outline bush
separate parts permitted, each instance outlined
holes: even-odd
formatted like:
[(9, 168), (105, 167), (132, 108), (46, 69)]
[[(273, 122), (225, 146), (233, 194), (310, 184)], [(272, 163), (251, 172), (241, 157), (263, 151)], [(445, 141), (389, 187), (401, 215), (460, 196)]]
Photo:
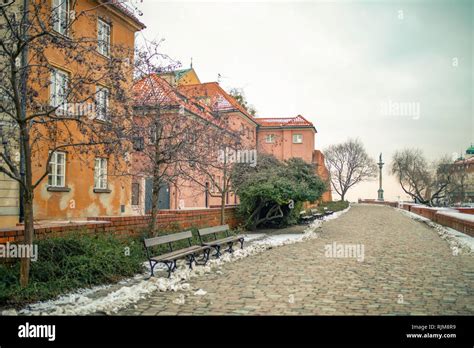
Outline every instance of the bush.
[[(79, 235), (46, 239), (37, 241), (38, 249), (38, 260), (31, 263), (30, 282), (27, 288), (22, 289), (19, 284), (19, 261), (12, 264), (0, 264), (0, 305), (19, 306), (29, 302), (51, 299), (63, 293), (79, 288), (84, 288), (96, 285), (111, 283), (143, 271), (143, 262), (146, 260), (142, 244), (139, 239), (128, 239), (122, 240), (110, 235), (89, 236)], [(129, 257), (127, 252), (129, 247)]]
[(326, 183), (314, 173), (314, 167), (298, 158), (292, 158), (283, 162), (270, 155), (260, 154), (258, 163), (254, 168), (244, 164), (236, 164), (232, 170), (232, 184), (240, 198), (239, 213), (245, 220), (245, 226), (253, 231), (258, 227), (282, 227), (294, 224), (298, 221), (298, 216), (302, 202), (318, 200), (327, 188)]

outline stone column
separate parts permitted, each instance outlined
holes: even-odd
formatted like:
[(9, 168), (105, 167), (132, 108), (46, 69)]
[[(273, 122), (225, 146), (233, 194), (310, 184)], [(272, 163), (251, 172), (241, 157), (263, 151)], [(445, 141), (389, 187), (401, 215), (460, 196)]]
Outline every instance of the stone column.
[(378, 199), (376, 200), (380, 201), (384, 201), (383, 193), (384, 191), (382, 188), (382, 169), (384, 164), (382, 161), (382, 153), (380, 153), (378, 167), (379, 165), (379, 182)]

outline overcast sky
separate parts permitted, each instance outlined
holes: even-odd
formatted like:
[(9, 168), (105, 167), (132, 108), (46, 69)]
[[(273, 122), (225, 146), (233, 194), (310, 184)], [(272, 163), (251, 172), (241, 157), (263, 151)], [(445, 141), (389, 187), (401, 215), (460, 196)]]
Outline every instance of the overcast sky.
[[(143, 12), (142, 20), (148, 27), (141, 33), (148, 39), (165, 39), (162, 51), (182, 63), (184, 68), (189, 67), (190, 59), (202, 82), (216, 81), (221, 73), (220, 84), (228, 90), (233, 87), (242, 88), (248, 100), (256, 109), (259, 117), (286, 117), (301, 114), (313, 123), (317, 129), (316, 148), (324, 150), (328, 145), (341, 142), (350, 137), (359, 137), (370, 155), (377, 159), (381, 151), (388, 165), (394, 151), (406, 147), (421, 148), (429, 159), (464, 151), (474, 140), (473, 42), (474, 14), (473, 1), (350, 1), (325, 1), (217, 2), (177, 1), (169, 2), (145, 0), (139, 5)], [(349, 200), (377, 197), (378, 181), (358, 185), (349, 194)], [(385, 198), (393, 200), (404, 196), (385, 165)]]

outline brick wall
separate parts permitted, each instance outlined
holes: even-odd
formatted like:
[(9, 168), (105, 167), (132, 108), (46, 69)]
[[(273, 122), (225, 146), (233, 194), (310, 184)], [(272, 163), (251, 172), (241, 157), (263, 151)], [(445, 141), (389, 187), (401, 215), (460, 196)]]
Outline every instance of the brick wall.
[(419, 206), (412, 206), (410, 211), (413, 213), (420, 215), (433, 221), (435, 221), (436, 217), (437, 209), (430, 208)]
[[(89, 217), (88, 222), (63, 224), (57, 223), (41, 224), (35, 226), (35, 238), (39, 239), (62, 236), (79, 231), (90, 234), (110, 233), (119, 237), (134, 236), (141, 236), (148, 226), (150, 219), (149, 215), (143, 216), (111, 216)], [(169, 232), (180, 231), (194, 227), (199, 228), (215, 226), (220, 224), (220, 209), (210, 208), (212, 209), (188, 210), (170, 210), (160, 211), (157, 224), (158, 230), (165, 232)], [(0, 243), (13, 242), (18, 242), (23, 240), (23, 226), (16, 226), (18, 227), (0, 229)], [(226, 208), (225, 215), (226, 219), (225, 223), (232, 227), (236, 227), (241, 223), (236, 214), (236, 207), (231, 208)]]
[(474, 214), (474, 208), (457, 208), (458, 211), (462, 213), (469, 214)]
[(463, 219), (458, 218), (454, 216), (446, 215), (441, 212), (437, 212), (435, 222), (442, 225), (449, 227), (466, 234), (474, 238), (474, 221), (467, 221)]
[[(444, 226), (449, 227), (473, 237), (474, 237), (474, 221), (471, 221), (467, 216), (473, 215), (470, 208), (460, 208), (456, 210), (460, 212), (457, 216), (450, 215), (446, 210), (446, 208), (442, 208), (428, 207), (413, 203), (404, 203), (400, 208), (411, 212), (429, 219), (432, 221)], [(394, 207), (398, 207), (398, 202), (382, 202), (367, 199), (363, 200), (359, 199), (359, 203), (365, 203), (385, 205)], [(464, 218), (463, 215), (467, 215)]]

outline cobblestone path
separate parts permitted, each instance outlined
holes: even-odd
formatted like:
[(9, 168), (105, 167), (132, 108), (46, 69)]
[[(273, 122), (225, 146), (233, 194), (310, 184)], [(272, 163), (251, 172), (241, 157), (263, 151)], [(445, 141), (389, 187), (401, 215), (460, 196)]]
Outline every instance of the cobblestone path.
[[(318, 230), (319, 238), (271, 249), (256, 255), (223, 265), (212, 273), (190, 280), (192, 291), (159, 292), (116, 314), (122, 315), (379, 315), (439, 315), (474, 314), (474, 256), (470, 254), (453, 255), (446, 241), (439, 238), (436, 231), (419, 222), (413, 220), (392, 208), (381, 206), (355, 205), (348, 212), (337, 219), (326, 222)], [(354, 244), (364, 246), (364, 261), (345, 257), (334, 258), (327, 257), (325, 246), (334, 244), (339, 245)], [(206, 295), (194, 295), (196, 289), (204, 289)]]

